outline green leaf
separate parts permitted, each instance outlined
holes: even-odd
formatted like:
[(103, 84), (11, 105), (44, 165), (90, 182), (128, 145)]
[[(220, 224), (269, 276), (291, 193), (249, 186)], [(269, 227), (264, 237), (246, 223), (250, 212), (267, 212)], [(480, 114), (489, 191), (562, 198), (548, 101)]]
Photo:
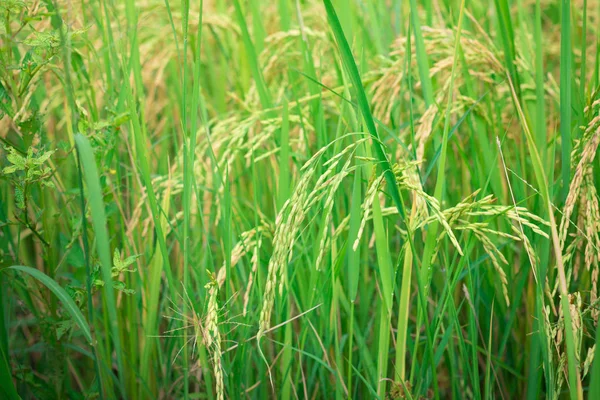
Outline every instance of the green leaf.
[(84, 63), (83, 58), (79, 52), (75, 51), (74, 50), (71, 54), (71, 65), (74, 71), (81, 74), (85, 79), (89, 82), (90, 79), (88, 74)]
[(11, 266), (10, 269), (26, 273), (36, 279), (54, 293), (57, 298), (61, 301), (65, 310), (77, 324), (83, 332), (84, 335), (90, 344), (93, 342), (89, 326), (82, 313), (73, 300), (69, 295), (58, 283), (42, 272), (33, 268), (25, 266)]
[(355, 169), (356, 170), (354, 178), (352, 194), (352, 199), (350, 215), (348, 243), (348, 297), (353, 302), (356, 298), (358, 289), (360, 266), (360, 243), (354, 250), (354, 244), (358, 237), (358, 232), (360, 227), (361, 217), (361, 210), (362, 198), (361, 187), (362, 183), (361, 174), (362, 170), (360, 166)]
[(44, 163), (53, 155), (54, 151), (52, 150), (53, 151), (48, 151), (43, 153), (41, 156), (33, 158), (31, 162), (35, 165), (41, 165)]
[(114, 127), (117, 127), (128, 122), (129, 122), (130, 117), (129, 112), (125, 112), (119, 114), (114, 117), (113, 124)]
[(8, 92), (0, 82), (0, 119), (4, 117), (4, 113), (5, 114), (12, 118), (14, 114), (12, 107), (12, 101), (10, 96)]
[[(572, 90), (571, 86), (572, 74), (572, 66), (571, 27), (571, 18), (570, 13), (571, 1), (565, 0), (561, 0), (561, 27), (560, 31), (561, 35), (560, 72), (560, 125), (562, 165), (562, 184), (561, 198), (564, 200), (569, 192), (571, 168), (570, 161), (572, 143), (571, 131), (572, 127)], [(573, 384), (571, 378), (569, 383)]]
[(74, 321), (70, 320), (65, 320), (67, 321), (61, 321), (56, 324), (56, 329), (57, 339), (59, 340), (72, 329), (75, 325)]
[(115, 248), (113, 255), (113, 263), (114, 267), (119, 268), (120, 268), (121, 264), (121, 259), (119, 250)]
[(60, 42), (61, 44), (59, 33), (56, 31), (38, 31), (23, 41), (24, 44), (34, 48), (48, 50), (60, 47)]
[(18, 208), (22, 210), (25, 209), (25, 202), (24, 195), (23, 191), (19, 185), (15, 186), (15, 201)]
[(15, 165), (11, 165), (13, 166), (5, 167), (2, 172), (6, 175), (11, 174), (21, 169), (17, 166)]
[(21, 170), (25, 169), (26, 161), (26, 159), (19, 154), (18, 154), (14, 148), (9, 148), (7, 149), (8, 153), (6, 157), (8, 161)]
[(106, 302), (110, 328), (117, 358), (117, 363), (119, 370), (124, 370), (123, 365), (121, 343), (119, 335), (119, 322), (114, 291), (112, 284), (112, 273), (110, 253), (109, 238), (106, 223), (105, 205), (103, 199), (98, 172), (93, 152), (88, 139), (80, 134), (76, 134), (75, 139), (80, 159), (83, 166), (83, 171), (88, 190), (88, 194), (94, 230), (96, 237), (96, 248), (101, 264), (102, 277), (106, 284), (103, 286), (104, 296)]
[(0, 9), (7, 11), (11, 13), (17, 13), (21, 12), (22, 9), (26, 8), (26, 4), (24, 1), (20, 0), (3, 0), (0, 4)]
[(7, 303), (6, 290), (8, 285), (5, 282), (2, 276), (0, 276), (0, 398), (11, 400), (21, 399), (20, 398), (13, 383), (11, 365), (10, 367), (8, 352), (8, 332), (6, 324), (10, 322), (8, 318), (6, 318), (5, 307)]
[(596, 345), (594, 353), (594, 359), (591, 370), (589, 393), (589, 399), (595, 399), (600, 398), (600, 345), (597, 343), (600, 343), (600, 330), (597, 326), (596, 331)]
[[(133, 255), (135, 256), (130, 256), (126, 258), (123, 262), (123, 265), (125, 268), (134, 263), (139, 257), (139, 255)], [(133, 272), (137, 269), (135, 269), (129, 270)]]
[(0, 394), (2, 398), (12, 400), (21, 399), (16, 390), (13, 383), (11, 372), (7, 357), (1, 345), (0, 348), (0, 388)]
[(235, 13), (241, 30), (243, 43), (248, 56), (248, 62), (255, 81), (261, 104), (265, 110), (271, 107), (271, 103), (270, 94), (267, 87), (260, 67), (256, 50), (249, 33), (239, 0), (234, 0)]
[(104, 281), (101, 279), (93, 279), (92, 282), (93, 285), (97, 287), (103, 287), (104, 285)]
[(137, 271), (137, 268), (129, 269), (127, 267), (135, 262), (139, 257), (139, 255), (128, 256), (125, 260), (122, 260), (119, 249), (115, 249), (113, 256), (113, 265), (112, 276), (114, 277), (118, 276), (122, 272), (133, 272)]
[(426, 107), (427, 108), (434, 103), (434, 97), (432, 83), (430, 75), (430, 70), (428, 56), (425, 48), (425, 44), (422, 32), (416, 0), (410, 0), (410, 7), (411, 23), (414, 31), (416, 55), (419, 74)]
[(127, 288), (125, 283), (121, 281), (114, 281), (113, 284), (113, 288), (122, 292), (128, 295), (136, 294), (135, 293), (135, 291), (131, 289)]
[(359, 107), (360, 110), (369, 132), (373, 138), (372, 145), (380, 166), (385, 176), (387, 186), (393, 201), (401, 217), (404, 218), (404, 212), (396, 180), (389, 161), (379, 137), (370, 108), (355, 61), (334, 8), (330, 0), (324, 0), (324, 4), (327, 12), (329, 23), (335, 36), (343, 62), (347, 69), (352, 83), (355, 89)]

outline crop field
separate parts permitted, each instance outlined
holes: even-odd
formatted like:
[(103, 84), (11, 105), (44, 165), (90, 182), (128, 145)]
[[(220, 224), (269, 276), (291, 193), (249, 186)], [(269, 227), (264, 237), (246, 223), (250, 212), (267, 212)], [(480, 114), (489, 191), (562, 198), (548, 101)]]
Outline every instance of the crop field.
[(600, 399), (599, 299), (600, 241), (600, 0), (0, 0), (0, 399), (417, 399)]

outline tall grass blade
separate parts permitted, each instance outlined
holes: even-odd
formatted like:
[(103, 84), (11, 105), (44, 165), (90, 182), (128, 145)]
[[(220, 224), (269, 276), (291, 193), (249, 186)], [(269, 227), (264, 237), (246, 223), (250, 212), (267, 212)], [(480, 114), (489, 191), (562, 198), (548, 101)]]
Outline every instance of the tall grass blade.
[(428, 56), (425, 48), (425, 44), (418, 14), (417, 1), (415, 0), (410, 0), (410, 20), (413, 28), (415, 40), (416, 54), (417, 62), (422, 89), (426, 107), (427, 108), (434, 103), (433, 87), (430, 75), (429, 57)]
[(236, 17), (241, 30), (242, 39), (248, 58), (249, 65), (256, 84), (261, 103), (264, 109), (267, 109), (271, 107), (271, 101), (269, 92), (266, 86), (262, 72), (260, 68), (256, 48), (252, 41), (239, 0), (234, 0), (233, 5), (234, 3)]
[(75, 140), (88, 190), (88, 195), (91, 212), (92, 222), (95, 233), (96, 249), (101, 265), (102, 277), (104, 281), (103, 293), (109, 318), (109, 325), (116, 356), (117, 364), (119, 371), (124, 371), (123, 354), (121, 344), (119, 325), (119, 319), (116, 306), (115, 295), (113, 287), (111, 257), (109, 240), (107, 228), (104, 202), (94, 155), (88, 139), (80, 134), (76, 134)]
[(330, 0), (323, 0), (327, 13), (329, 23), (338, 43), (340, 53), (343, 63), (347, 70), (351, 82), (355, 90), (358, 105), (368, 130), (373, 138), (373, 150), (379, 162), (379, 168), (383, 171), (391, 197), (401, 217), (404, 218), (404, 211), (395, 177), (383, 145), (380, 140), (370, 109), (360, 76), (350, 48), (343, 31), (336, 13)]
[(561, 166), (562, 170), (561, 175), (562, 185), (561, 198), (565, 199), (569, 189), (570, 179), (571, 135), (572, 94), (571, 82), (572, 78), (571, 74), (572, 64), (571, 23), (571, 17), (570, 13), (571, 3), (569, 0), (561, 0), (561, 16), (560, 59), (560, 122), (561, 144)]
[(569, 303), (569, 294), (561, 247), (554, 215), (554, 211), (549, 192), (547, 179), (544, 172), (544, 168), (532, 134), (527, 121), (516, 97), (516, 92), (511, 82), (511, 89), (515, 104), (517, 104), (517, 113), (527, 139), (527, 145), (531, 159), (539, 191), (544, 201), (550, 224), (552, 243), (557, 265), (559, 286), (561, 299), (560, 302), (565, 321), (565, 332), (567, 348), (567, 362), (569, 381), (569, 390), (571, 399), (582, 399), (582, 393), (581, 383), (576, 355), (574, 335)]

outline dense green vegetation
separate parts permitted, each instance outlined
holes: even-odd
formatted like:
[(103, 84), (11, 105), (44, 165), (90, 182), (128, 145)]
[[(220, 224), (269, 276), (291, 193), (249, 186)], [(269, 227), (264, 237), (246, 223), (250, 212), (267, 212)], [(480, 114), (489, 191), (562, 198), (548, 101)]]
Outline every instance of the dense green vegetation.
[(433, 0), (411, 1), (273, 0), (121, 0), (0, 0), (0, 398), (112, 399), (336, 398), (425, 399), (600, 398), (600, 357), (596, 355), (600, 245), (600, 158), (600, 2), (589, 0)]

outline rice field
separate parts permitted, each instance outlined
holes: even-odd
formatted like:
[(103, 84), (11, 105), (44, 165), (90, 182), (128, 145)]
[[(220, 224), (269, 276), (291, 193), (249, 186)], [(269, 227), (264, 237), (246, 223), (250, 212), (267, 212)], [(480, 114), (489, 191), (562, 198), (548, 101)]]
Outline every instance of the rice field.
[(600, 3), (596, 0), (351, 0), (90, 0), (0, 0), (0, 398), (7, 399), (498, 399), (600, 399), (599, 313), (600, 200)]

